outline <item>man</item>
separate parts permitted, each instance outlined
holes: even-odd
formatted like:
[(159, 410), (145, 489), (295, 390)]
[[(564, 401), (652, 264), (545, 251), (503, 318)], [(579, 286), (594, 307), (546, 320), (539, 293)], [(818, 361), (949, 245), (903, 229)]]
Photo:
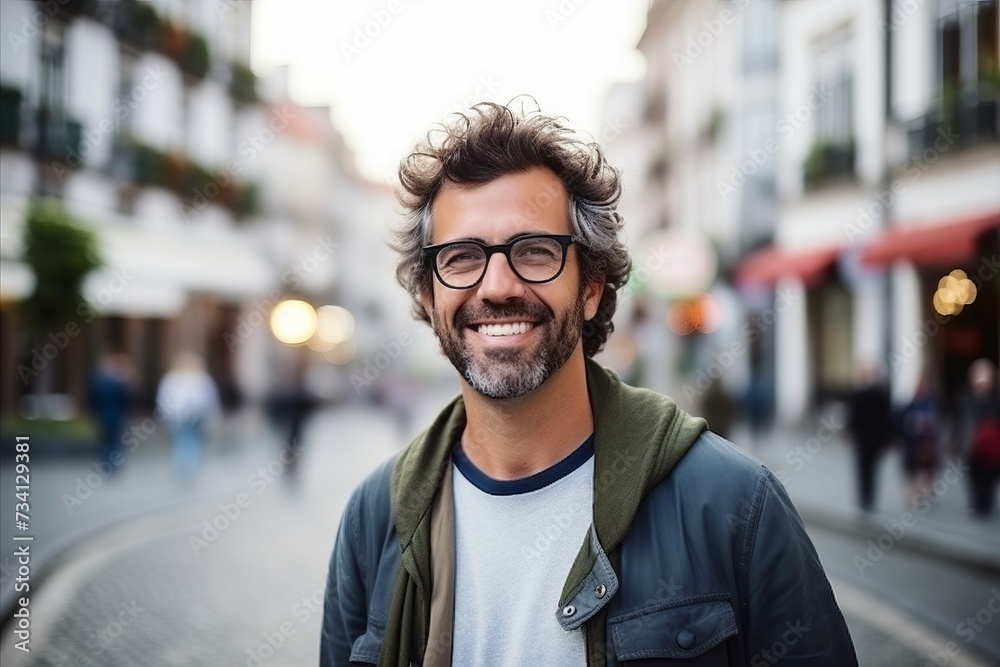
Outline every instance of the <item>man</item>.
[(893, 436), (893, 421), (891, 401), (887, 388), (879, 382), (877, 366), (869, 361), (862, 361), (857, 366), (855, 376), (855, 387), (849, 398), (848, 411), (848, 428), (851, 434), (854, 448), (857, 473), (859, 507), (868, 513), (875, 508), (877, 471), (880, 458), (888, 447)]
[(461, 378), (461, 395), (403, 452), (374, 472), (353, 494), (342, 519), (330, 567), (321, 646), (321, 665), (619, 665), (634, 660), (667, 660), (664, 664), (767, 665), (782, 657), (801, 665), (857, 665), (852, 642), (817, 556), (780, 484), (764, 466), (681, 411), (668, 397), (628, 386), (590, 359), (611, 334), (617, 291), (625, 283), (632, 264), (619, 237), (623, 222), (616, 210), (621, 181), (598, 147), (580, 139), (557, 118), (482, 103), (440, 135), (420, 144), (399, 168), (408, 217), (397, 238), (399, 281), (413, 294), (416, 316), (430, 323)]

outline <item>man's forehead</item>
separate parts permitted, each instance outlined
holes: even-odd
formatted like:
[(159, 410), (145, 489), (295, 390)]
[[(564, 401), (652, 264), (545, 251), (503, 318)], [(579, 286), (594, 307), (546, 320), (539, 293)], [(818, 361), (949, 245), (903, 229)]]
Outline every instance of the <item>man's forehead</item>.
[(433, 235), (437, 243), (441, 237), (459, 237), (470, 228), (506, 228), (516, 234), (516, 228), (535, 228), (552, 233), (571, 233), (569, 217), (569, 197), (566, 187), (555, 173), (545, 168), (537, 168), (527, 171), (503, 175), (483, 184), (470, 184), (445, 183), (432, 202)]

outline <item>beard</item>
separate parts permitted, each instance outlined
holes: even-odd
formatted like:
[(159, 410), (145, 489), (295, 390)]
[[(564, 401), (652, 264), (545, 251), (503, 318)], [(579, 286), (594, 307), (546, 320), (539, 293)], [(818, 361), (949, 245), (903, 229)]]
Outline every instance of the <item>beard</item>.
[[(582, 284), (574, 304), (558, 317), (546, 305), (518, 299), (499, 305), (484, 303), (467, 303), (456, 312), (451, 329), (443, 325), (442, 319), (435, 311), (432, 325), (443, 352), (460, 374), (473, 389), (484, 396), (495, 399), (511, 399), (523, 396), (538, 388), (566, 363), (581, 340), (584, 317), (584, 290)], [(535, 327), (544, 329), (535, 349), (525, 347), (509, 348), (486, 348), (477, 354), (465, 337), (469, 323), (485, 320), (516, 317), (533, 322)]]

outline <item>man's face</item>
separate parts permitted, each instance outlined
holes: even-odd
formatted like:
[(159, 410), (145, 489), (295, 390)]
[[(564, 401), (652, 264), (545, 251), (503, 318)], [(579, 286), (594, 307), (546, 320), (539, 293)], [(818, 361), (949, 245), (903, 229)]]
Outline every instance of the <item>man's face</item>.
[[(422, 295), (421, 302), (428, 313), (443, 351), (469, 385), (485, 396), (498, 399), (520, 397), (534, 390), (560, 369), (574, 353), (582, 355), (581, 339), (583, 322), (595, 315), (604, 284), (583, 282), (577, 247), (569, 246), (564, 271), (553, 281), (541, 284), (529, 284), (516, 277), (502, 252), (494, 254), (489, 260), (484, 278), (476, 287), (462, 290), (450, 289), (434, 278), (431, 291)], [(446, 183), (433, 201), (431, 245), (461, 240), (476, 240), (488, 245), (506, 243), (525, 234), (572, 234), (567, 191), (558, 177), (549, 169), (537, 168), (527, 172), (503, 176), (475, 188)]]

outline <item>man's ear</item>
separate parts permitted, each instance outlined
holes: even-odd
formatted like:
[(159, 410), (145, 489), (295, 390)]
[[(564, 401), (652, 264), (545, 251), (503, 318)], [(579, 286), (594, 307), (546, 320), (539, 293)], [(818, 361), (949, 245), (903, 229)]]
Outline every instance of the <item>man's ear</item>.
[(605, 287), (605, 281), (602, 275), (598, 280), (592, 281), (586, 281), (584, 287), (584, 320), (591, 320), (597, 313)]

